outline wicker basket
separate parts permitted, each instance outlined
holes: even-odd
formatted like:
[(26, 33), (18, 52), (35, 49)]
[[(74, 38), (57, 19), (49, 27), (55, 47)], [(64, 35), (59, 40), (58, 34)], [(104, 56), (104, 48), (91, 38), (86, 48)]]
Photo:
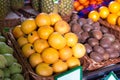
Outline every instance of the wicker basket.
[[(92, 59), (87, 55), (85, 57), (84, 55), (85, 64), (84, 69), (85, 67), (85, 70), (91, 71), (95, 70), (108, 66), (112, 64), (116, 64), (120, 62), (120, 56), (117, 58), (111, 59), (105, 60), (107, 61), (97, 62)], [(115, 26), (111, 25), (104, 20), (100, 19), (99, 22), (100, 24), (108, 28), (109, 32), (115, 36), (117, 40), (118, 39), (120, 42), (120, 28), (117, 26)]]
[[(18, 54), (20, 59), (22, 59), (21, 62), (22, 63), (23, 63), (29, 73), (31, 78), (33, 79), (31, 80), (54, 80), (54, 76), (58, 74), (51, 75), (53, 76), (45, 77), (41, 76), (36, 74), (35, 72), (28, 61), (28, 59), (24, 57), (21, 53), (22, 53), (21, 49), (13, 35), (11, 31), (8, 33), (8, 36), (12, 43)], [(84, 57), (80, 59), (81, 63), (81, 65), (85, 66), (83, 65), (85, 65), (84, 62)], [(12, 30), (12, 29), (11, 28), (11, 30)], [(84, 68), (84, 67), (83, 66), (83, 68)]]

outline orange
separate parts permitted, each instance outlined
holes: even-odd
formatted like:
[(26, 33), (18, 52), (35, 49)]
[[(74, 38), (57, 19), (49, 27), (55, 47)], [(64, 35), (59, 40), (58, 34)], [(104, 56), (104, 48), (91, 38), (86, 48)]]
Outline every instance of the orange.
[(116, 1), (111, 1), (108, 6), (110, 12), (113, 13), (117, 13), (120, 9), (120, 4)]
[(119, 11), (116, 13), (118, 17), (119, 15), (120, 17), (120, 11)]
[(37, 27), (35, 23), (35, 20), (31, 18), (30, 19), (26, 19), (26, 20), (22, 22), (21, 26), (21, 30), (26, 34), (28, 34), (35, 30)]
[(94, 11), (90, 11), (89, 15), (88, 13), (88, 18), (92, 19), (94, 22), (98, 21), (100, 17), (99, 13), (97, 11), (93, 10)]
[(44, 49), (49, 47), (49, 45), (47, 41), (48, 40), (41, 39), (39, 39), (35, 41), (33, 45), (34, 45), (34, 48), (36, 52), (41, 53)]
[(17, 41), (20, 47), (21, 47), (29, 42), (28, 41), (28, 40), (26, 36), (25, 35), (20, 37), (17, 39)]
[(30, 43), (34, 43), (35, 40), (39, 39), (39, 35), (38, 35), (37, 31), (32, 31), (32, 32), (28, 34), (28, 42)]
[(64, 34), (70, 31), (70, 29), (71, 29), (69, 25), (66, 21), (62, 20), (59, 21), (58, 20), (54, 27), (55, 31), (60, 33), (63, 34)]
[(84, 4), (87, 0), (77, 0), (81, 3), (79, 4)]
[(117, 20), (117, 16), (118, 18), (117, 14), (109, 14), (107, 18), (107, 22), (113, 25), (115, 25)]
[(51, 66), (53, 67), (53, 71), (57, 73), (60, 72), (66, 71), (68, 68), (68, 67), (67, 63), (62, 61), (63, 60), (60, 60), (56, 62)]
[(12, 33), (15, 38), (19, 38), (19, 37), (24, 35), (24, 34), (21, 29), (21, 25), (18, 25), (14, 27), (12, 31)]
[(33, 68), (37, 66), (37, 65), (43, 61), (40, 54), (38, 53), (35, 53), (31, 54), (29, 58), (29, 62)]
[(117, 22), (118, 26), (120, 26), (120, 17), (118, 17)]
[(67, 60), (66, 62), (69, 68), (73, 68), (77, 66), (80, 66), (80, 60), (79, 59), (75, 57), (72, 57), (68, 59)]
[(79, 6), (80, 6), (80, 5), (79, 1), (74, 1), (73, 5), (75, 9)]
[(48, 26), (51, 25), (50, 16), (46, 13), (40, 13), (36, 16), (35, 21), (38, 27), (44, 26)]
[(66, 39), (62, 36), (63, 35), (58, 32), (54, 32), (49, 36), (48, 41), (49, 45), (54, 48), (56, 49), (60, 49), (64, 48), (66, 44)]
[(30, 43), (25, 44), (22, 48), (22, 53), (27, 59), (31, 54), (35, 53), (35, 51), (33, 45)]
[(49, 26), (43, 26), (38, 29), (38, 34), (40, 37), (40, 38), (44, 39), (48, 39), (49, 35), (54, 32), (54, 31), (53, 27)]
[(59, 50), (59, 53), (60, 59), (64, 61), (71, 57), (72, 57), (73, 52), (71, 48), (67, 46), (65, 46), (65, 47)]
[(35, 70), (36, 73), (41, 76), (51, 76), (53, 74), (53, 70), (51, 66), (50, 68), (50, 65), (46, 63), (42, 63), (38, 64)]
[(90, 0), (90, 5), (94, 5), (97, 4), (96, 0)]
[(108, 14), (109, 16), (109, 11), (108, 7), (104, 6), (103, 6), (99, 8), (99, 13), (100, 17), (104, 19), (107, 18)]
[(83, 5), (86, 7), (88, 7), (90, 2), (91, 1), (87, 0)]
[(74, 9), (77, 11), (79, 11), (83, 9), (84, 7), (85, 6), (81, 5), (76, 8)]
[(77, 43), (76, 45), (72, 47), (73, 52), (73, 56), (77, 58), (82, 58), (86, 53), (86, 49), (84, 45), (80, 43)]
[(62, 20), (61, 16), (57, 13), (51, 13), (50, 12), (49, 17), (50, 15), (51, 25), (54, 25), (57, 21)]
[(120, 3), (120, 0), (114, 0), (119, 3)]
[(74, 33), (70, 32), (68, 34), (67, 32), (64, 36), (66, 40), (67, 44), (67, 46), (70, 46), (71, 47), (77, 44), (78, 40), (78, 36)]
[(45, 49), (44, 50), (41, 55), (44, 62), (50, 64), (52, 64), (56, 62), (57, 60), (58, 62), (59, 56), (59, 52), (55, 49), (50, 47)]

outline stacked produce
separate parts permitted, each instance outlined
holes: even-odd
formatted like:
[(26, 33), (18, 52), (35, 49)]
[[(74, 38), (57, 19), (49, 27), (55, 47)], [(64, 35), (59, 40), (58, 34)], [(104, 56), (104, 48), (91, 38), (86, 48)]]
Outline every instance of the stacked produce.
[[(84, 44), (86, 48), (87, 54), (88, 56), (96, 62), (103, 62), (110, 59), (118, 58), (120, 55), (120, 43), (118, 39), (116, 39), (114, 35), (109, 32), (108, 28), (102, 25), (101, 26), (99, 22), (93, 22), (93, 20), (88, 18), (89, 19), (81, 18), (77, 18), (79, 17), (75, 14), (74, 14), (70, 23), (72, 29), (72, 33), (73, 32), (77, 34), (79, 38), (79, 42)], [(92, 64), (91, 62), (90, 64)]]
[(6, 38), (4, 36), (0, 35), (0, 80), (24, 80), (24, 78), (22, 74), (21, 75), (22, 71), (22, 66), (18, 63), (16, 59), (13, 55), (14, 53), (12, 52), (14, 52), (12, 48), (6, 44)]
[(16, 26), (12, 31), (12, 32), (18, 43), (21, 48), (22, 52), (21, 54), (25, 57), (26, 57), (28, 61), (37, 74), (43, 76), (50, 76), (54, 74), (54, 73), (58, 73), (63, 72), (76, 66), (81, 66), (80, 59), (85, 55), (86, 51), (84, 44), (78, 43), (78, 38), (76, 34), (71, 32), (71, 28), (69, 24), (65, 21), (63, 20), (59, 14), (55, 13), (51, 13), (49, 14), (45, 13), (41, 13), (37, 15), (35, 19), (27, 19), (21, 23), (21, 25)]
[(85, 8), (89, 7), (91, 5), (96, 5), (96, 6), (102, 3), (104, 1), (102, 0), (75, 0), (74, 3), (74, 8), (76, 11), (80, 11)]
[(101, 18), (107, 21), (109, 24), (116, 25), (120, 26), (120, 16), (119, 18), (120, 14), (120, 1), (118, 0), (114, 0), (116, 1), (112, 1), (107, 5), (109, 6), (102, 6), (97, 10), (99, 11), (95, 10), (91, 11), (88, 15), (88, 17), (92, 19), (93, 21), (97, 21)]
[(56, 12), (61, 15), (64, 20), (69, 21), (69, 19), (72, 13), (73, 9), (73, 1), (75, 0), (39, 0), (41, 1), (37, 0), (32, 0), (32, 5), (34, 9), (39, 11), (42, 12), (48, 13), (48, 14), (52, 12)]

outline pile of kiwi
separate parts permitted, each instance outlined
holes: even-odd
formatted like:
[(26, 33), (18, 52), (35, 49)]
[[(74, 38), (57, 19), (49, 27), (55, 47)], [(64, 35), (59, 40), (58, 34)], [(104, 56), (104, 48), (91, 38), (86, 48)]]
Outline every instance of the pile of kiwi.
[(86, 48), (86, 51), (87, 55), (95, 61), (97, 62), (101, 62), (109, 59), (116, 58), (120, 56), (120, 43), (118, 39), (112, 34), (110, 33), (108, 28), (102, 25), (98, 22), (93, 22), (91, 19), (87, 18), (79, 18), (79, 16), (75, 13), (74, 13), (71, 18), (71, 21), (69, 23), (71, 27), (71, 31), (77, 34), (78, 38), (79, 38), (79, 42), (84, 44)]

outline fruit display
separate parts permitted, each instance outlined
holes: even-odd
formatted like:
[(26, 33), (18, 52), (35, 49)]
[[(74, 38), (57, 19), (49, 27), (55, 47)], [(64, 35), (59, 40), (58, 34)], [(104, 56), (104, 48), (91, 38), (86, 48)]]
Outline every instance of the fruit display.
[(71, 28), (69, 24), (64, 20), (62, 18), (59, 14), (55, 13), (48, 13), (50, 14), (44, 13), (39, 13), (34, 20), (34, 18), (27, 19), (23, 21), (20, 25), (16, 26), (12, 29), (12, 33), (16, 40), (22, 52), (22, 53), (19, 54), (22, 55), (26, 58), (28, 63), (30, 64), (33, 69), (35, 73), (41, 76), (51, 76), (54, 74), (63, 72), (74, 67), (82, 65), (81, 61), (80, 59), (86, 54), (86, 50), (84, 45), (82, 43), (78, 43), (78, 37), (75, 33), (71, 32)]
[(52, 12), (55, 12), (62, 16), (63, 19), (67, 21), (69, 21), (69, 19), (71, 15), (74, 8), (73, 5), (73, 1), (75, 0), (40, 0), (42, 1), (36, 0), (32, 0), (31, 3), (33, 8), (38, 11), (41, 12), (48, 13), (48, 14)]
[[(95, 10), (91, 11), (88, 15), (88, 18), (90, 18), (95, 21), (98, 21), (100, 18), (107, 21), (109, 24), (114, 25), (118, 25), (119, 27), (120, 22), (119, 24), (120, 20), (119, 22), (120, 8), (120, 2), (117, 0), (113, 0), (115, 1), (111, 1), (108, 5), (109, 6), (102, 6), (99, 8), (97, 9), (99, 10)], [(96, 16), (96, 17), (95, 18), (95, 16)]]
[(14, 52), (14, 51), (11, 47), (6, 44), (6, 38), (2, 35), (0, 35), (0, 80), (24, 80), (24, 76), (22, 74), (22, 65), (18, 63), (16, 58), (13, 56)]
[(104, 1), (102, 0), (75, 0), (73, 6), (74, 4), (74, 9), (77, 11), (81, 11), (81, 10), (90, 6), (91, 5), (98, 5), (102, 3)]
[[(88, 18), (87, 19), (83, 18), (78, 18), (77, 14), (74, 14), (70, 23), (72, 32), (76, 33), (78, 36), (80, 44), (81, 43), (83, 43), (86, 48), (86, 50), (88, 57), (92, 59), (93, 60), (95, 61), (91, 61), (90, 65), (91, 63), (92, 65), (92, 62), (98, 63), (106, 61), (110, 59), (114, 59), (119, 57), (120, 56), (119, 52), (120, 54), (120, 44), (119, 39), (117, 39), (114, 35), (110, 33), (108, 28), (102, 25), (98, 22), (94, 22), (92, 19)], [(96, 65), (97, 67), (97, 64)]]

